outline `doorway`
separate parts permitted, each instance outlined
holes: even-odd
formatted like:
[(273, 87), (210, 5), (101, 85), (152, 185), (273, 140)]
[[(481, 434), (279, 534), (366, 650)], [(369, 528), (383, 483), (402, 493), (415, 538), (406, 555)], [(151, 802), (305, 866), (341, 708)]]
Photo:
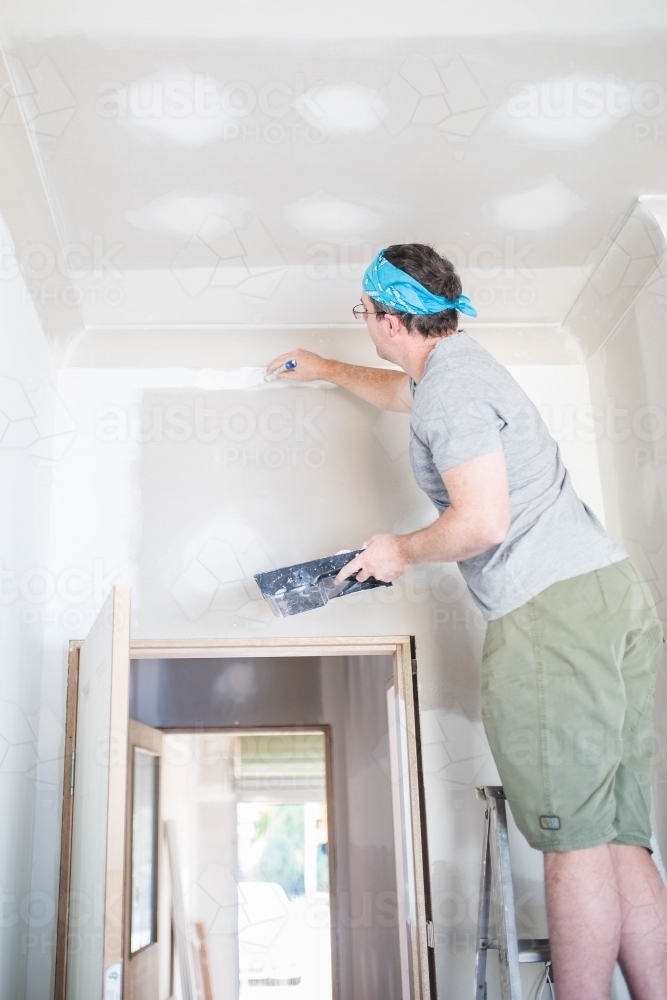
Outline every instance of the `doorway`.
[[(170, 864), (179, 864), (186, 924), (191, 938), (204, 948), (210, 995), (217, 1000), (331, 1000), (333, 994), (330, 889), (333, 876), (329, 846), (330, 791), (328, 785), (331, 733), (322, 729), (164, 733), (162, 745), (161, 813), (164, 823), (170, 823), (174, 854)], [(172, 893), (170, 871), (162, 873), (162, 922), (168, 936)], [(167, 984), (173, 968), (167, 947), (163, 948), (163, 995), (178, 994), (178, 983)], [(202, 971), (195, 960), (195, 980), (203, 979)]]
[[(400, 636), (301, 639), (132, 641), (129, 637), (129, 588), (116, 587), (86, 642), (72, 645), (69, 677), (67, 742), (55, 1000), (121, 999), (246, 1000), (310, 1000), (310, 995), (338, 1000), (428, 1000), (436, 995), (420, 762), (416, 670), (411, 639)], [(197, 793), (197, 808), (178, 806), (189, 818), (179, 831), (169, 774), (171, 758), (181, 759), (178, 781)], [(82, 875), (105, 903), (87, 914), (69, 906), (82, 896)], [(131, 878), (143, 849), (143, 880), (136, 901)], [(139, 955), (153, 963), (148, 979), (131, 974)], [(135, 833), (134, 801), (142, 803), (143, 834)], [(98, 807), (93, 838), (87, 804), (92, 796)], [(139, 910), (143, 907), (134, 942), (128, 914)], [(156, 876), (146, 863), (153, 829)], [(142, 730), (144, 757), (130, 737)], [(227, 864), (221, 856), (225, 828), (229, 835)], [(182, 763), (186, 749), (198, 780)], [(150, 817), (150, 803), (157, 803), (157, 826)], [(148, 912), (155, 897), (155, 919)]]

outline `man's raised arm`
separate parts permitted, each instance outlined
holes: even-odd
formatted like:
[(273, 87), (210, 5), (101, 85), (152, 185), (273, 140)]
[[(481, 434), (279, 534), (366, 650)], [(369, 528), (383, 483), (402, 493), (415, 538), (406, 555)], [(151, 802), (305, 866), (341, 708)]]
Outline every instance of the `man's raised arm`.
[(412, 405), (408, 376), (404, 372), (388, 369), (352, 365), (334, 360), (323, 358), (316, 354), (299, 348), (274, 359), (267, 368), (270, 374), (291, 359), (297, 361), (297, 367), (292, 371), (281, 372), (276, 378), (297, 381), (325, 380), (341, 386), (381, 409), (402, 412), (410, 412)]
[(467, 560), (502, 543), (509, 529), (511, 516), (507, 470), (503, 451), (498, 451), (469, 460), (444, 472), (442, 476), (451, 504), (430, 527), (405, 535), (382, 534), (373, 536), (365, 545), (362, 552), (342, 569), (335, 580), (338, 584), (352, 575), (362, 582), (372, 576), (387, 583), (395, 580), (413, 564), (433, 562), (446, 562)]

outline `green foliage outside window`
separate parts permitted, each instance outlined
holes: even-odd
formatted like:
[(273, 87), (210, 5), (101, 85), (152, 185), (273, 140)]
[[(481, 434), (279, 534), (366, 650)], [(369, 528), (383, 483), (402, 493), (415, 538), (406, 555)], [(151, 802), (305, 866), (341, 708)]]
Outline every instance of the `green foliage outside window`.
[(260, 860), (250, 873), (251, 880), (279, 883), (290, 899), (304, 894), (304, 809), (302, 804), (282, 804), (267, 807), (255, 822), (256, 837), (265, 839), (266, 843)]

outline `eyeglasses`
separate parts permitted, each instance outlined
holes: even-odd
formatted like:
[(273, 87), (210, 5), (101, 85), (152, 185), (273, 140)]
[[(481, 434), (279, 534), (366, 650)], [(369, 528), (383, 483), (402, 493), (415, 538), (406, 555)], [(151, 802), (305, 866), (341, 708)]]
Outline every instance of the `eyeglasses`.
[(385, 315), (384, 313), (370, 310), (366, 309), (363, 303), (359, 302), (352, 310), (354, 318), (360, 320), (365, 319), (369, 315), (374, 315), (381, 316)]

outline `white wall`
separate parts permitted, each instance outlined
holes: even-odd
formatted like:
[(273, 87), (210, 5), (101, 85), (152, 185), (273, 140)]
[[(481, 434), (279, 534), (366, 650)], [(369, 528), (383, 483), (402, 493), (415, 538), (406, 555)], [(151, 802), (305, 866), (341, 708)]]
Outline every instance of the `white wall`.
[[(0, 994), (20, 1000), (24, 997), (27, 962), (38, 946), (36, 941), (44, 926), (51, 930), (55, 902), (52, 871), (58, 844), (52, 843), (46, 856), (33, 851), (33, 828), (45, 817), (56, 841), (59, 811), (61, 768), (50, 764), (51, 758), (62, 751), (63, 675), (59, 669), (54, 702), (39, 709), (42, 668), (42, 631), (28, 626), (23, 618), (43, 589), (48, 558), (47, 545), (48, 507), (53, 471), (54, 432), (61, 430), (66, 437), (67, 416), (59, 407), (55, 392), (56, 378), (52, 358), (33, 307), (21, 280), (6, 280), (10, 268), (5, 257), (0, 290), (0, 502), (0, 832)], [(45, 894), (31, 892), (32, 857), (47, 887)], [(0, 221), (0, 241), (7, 248), (11, 243)]]
[[(641, 294), (609, 339), (589, 362), (592, 396), (597, 408), (600, 464), (608, 523), (611, 531), (623, 544), (638, 569), (650, 583), (663, 625), (667, 619), (667, 385), (665, 378), (667, 366), (667, 265), (664, 261), (662, 271)], [(656, 737), (653, 784), (654, 823), (663, 856), (667, 855), (667, 797), (664, 792), (667, 779), (667, 682), (664, 666), (658, 677), (654, 715)]]
[[(128, 581), (133, 587), (133, 634), (135, 638), (410, 633), (417, 637), (424, 733), (424, 760), (441, 998), (458, 998), (470, 987), (482, 817), (473, 786), (497, 779), (480, 722), (479, 665), (484, 628), (454, 566), (419, 566), (392, 588), (338, 600), (319, 611), (286, 620), (273, 619), (249, 579), (253, 572), (358, 545), (374, 531), (407, 531), (427, 523), (435, 515), (413, 481), (407, 456), (408, 424), (404, 415), (382, 414), (342, 391), (288, 387), (249, 392), (203, 392), (183, 377), (184, 388), (158, 388), (175, 384), (173, 370), (61, 370), (58, 390), (77, 426), (76, 438), (54, 472), (49, 565), (63, 585), (49, 603), (31, 605), (29, 611), (48, 628), (44, 699), (61, 721), (67, 640), (85, 635), (106, 588), (115, 582)], [(556, 429), (566, 461), (582, 497), (602, 516), (596, 444), (569, 430), (570, 412), (590, 403), (584, 366), (521, 367), (513, 371)], [(541, 857), (515, 838), (515, 854), (526, 922), (541, 933)], [(40, 858), (35, 887), (50, 894), (55, 891), (58, 809), (39, 817)], [(34, 953), (35, 996), (46, 996), (52, 957), (47, 947)], [(141, 402), (148, 411), (143, 436), (122, 423)]]

